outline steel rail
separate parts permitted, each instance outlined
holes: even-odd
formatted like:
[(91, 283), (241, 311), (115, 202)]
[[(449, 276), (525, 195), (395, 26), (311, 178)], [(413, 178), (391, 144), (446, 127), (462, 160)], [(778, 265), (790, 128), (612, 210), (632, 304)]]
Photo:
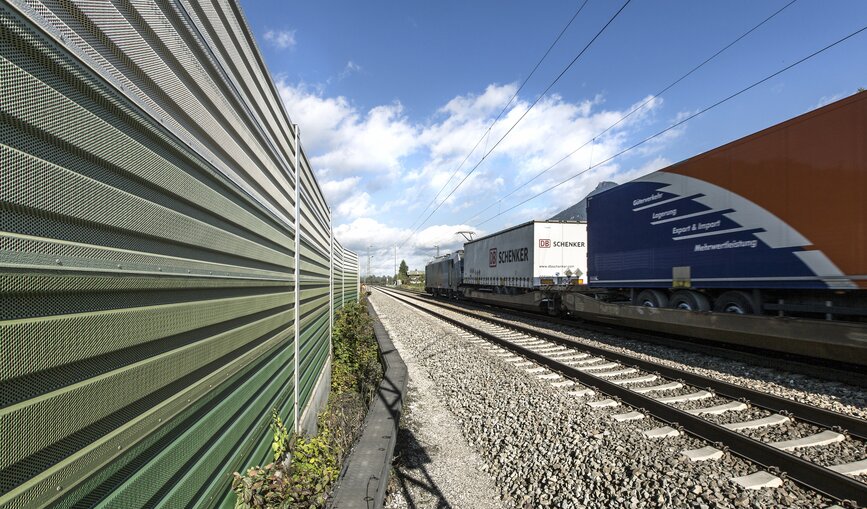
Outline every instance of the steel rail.
[[(611, 321), (597, 320), (576, 315), (572, 320), (508, 307), (498, 307), (494, 304), (463, 300), (460, 304), (483, 309), (495, 309), (518, 317), (601, 333), (614, 335), (649, 343), (722, 357), (775, 369), (781, 368), (780, 361), (784, 362), (785, 369), (817, 378), (821, 378), (866, 388), (865, 368), (856, 364), (839, 364), (822, 358), (818, 362), (802, 354), (786, 354), (781, 359), (779, 351), (769, 350), (756, 346), (746, 347), (740, 344), (728, 343), (718, 340), (690, 338), (682, 335), (669, 335), (633, 326), (619, 326)], [(438, 298), (418, 291), (421, 297), (428, 299)]]
[[(556, 335), (494, 317), (476, 315), (469, 310), (433, 300), (425, 299), (430, 304), (464, 314), (526, 334), (531, 335), (566, 346), (578, 347), (598, 356), (603, 356), (617, 362), (668, 378), (680, 381), (697, 387), (706, 388), (720, 395), (737, 400), (749, 400), (752, 405), (776, 412), (785, 412), (798, 419), (822, 427), (840, 429), (853, 436), (867, 440), (867, 421), (858, 418), (827, 410), (770, 394), (764, 393), (713, 378), (693, 373), (604, 348), (585, 344)], [(614, 334), (618, 332), (609, 330), (605, 333)]]
[[(865, 367), (857, 364), (848, 364), (822, 359), (817, 362), (804, 354), (795, 354), (765, 349), (755, 345), (749, 346), (710, 339), (697, 339), (686, 336), (646, 330), (634, 325), (624, 326), (611, 321), (582, 317), (579, 313), (570, 319), (484, 302), (479, 302), (472, 300), (462, 300), (459, 305), (472, 307), (481, 310), (496, 310), (518, 317), (599, 333), (616, 335), (622, 337), (669, 347), (722, 357), (774, 369), (782, 368), (790, 371), (809, 376), (847, 384), (867, 389), (867, 381)], [(402, 289), (397, 291), (419, 296), (425, 299), (435, 300), (440, 298), (420, 291)]]
[[(689, 433), (712, 443), (722, 443), (733, 453), (767, 468), (774, 467), (785, 473), (787, 477), (797, 483), (839, 501), (851, 500), (860, 505), (867, 505), (867, 485), (843, 474), (838, 473), (767, 444), (726, 428), (654, 399), (554, 360), (457, 319), (420, 305), (396, 294), (379, 288), (383, 293), (460, 328), (507, 348), (520, 355), (544, 365), (567, 376), (615, 397), (635, 408), (640, 409)], [(496, 320), (497, 324), (528, 334), (549, 340), (549, 335)], [(551, 339), (561, 344), (565, 342), (575, 344), (551, 335)], [(611, 352), (594, 348), (610, 356)], [(492, 319), (474, 317), (484, 322)]]

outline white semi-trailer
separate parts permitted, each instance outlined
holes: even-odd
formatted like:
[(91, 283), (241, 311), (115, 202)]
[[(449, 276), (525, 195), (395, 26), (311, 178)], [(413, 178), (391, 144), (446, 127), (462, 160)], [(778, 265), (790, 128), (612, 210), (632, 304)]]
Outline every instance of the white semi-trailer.
[(496, 288), (521, 288), (530, 289), (548, 285), (587, 284), (587, 223), (575, 221), (531, 221), (470, 242), (465, 244), (463, 285)]

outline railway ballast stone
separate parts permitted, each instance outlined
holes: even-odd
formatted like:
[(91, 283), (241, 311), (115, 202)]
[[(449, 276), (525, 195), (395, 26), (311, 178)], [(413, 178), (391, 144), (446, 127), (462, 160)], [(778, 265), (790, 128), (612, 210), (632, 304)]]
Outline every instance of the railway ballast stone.
[(783, 487), (748, 492), (728, 479), (755, 473), (759, 468), (729, 454), (719, 460), (693, 463), (680, 452), (703, 447), (709, 444), (684, 435), (650, 441), (641, 432), (667, 424), (651, 418), (617, 423), (611, 416), (624, 412), (624, 406), (594, 409), (586, 405), (587, 398), (570, 396), (567, 388), (559, 388), (524, 371), (462, 338), (456, 330), (377, 291), (370, 298), (392, 337), (400, 341), (401, 357), (424, 368), (431, 381), (431, 387), (461, 430), (468, 444), (483, 459), (481, 469), (490, 475), (505, 507), (597, 508), (710, 507), (827, 507), (831, 501), (785, 481)]

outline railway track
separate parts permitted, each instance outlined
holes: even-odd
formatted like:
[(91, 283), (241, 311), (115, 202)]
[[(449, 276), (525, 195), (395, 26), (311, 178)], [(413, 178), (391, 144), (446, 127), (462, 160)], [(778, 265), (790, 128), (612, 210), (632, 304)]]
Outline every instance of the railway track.
[[(608, 323), (557, 317), (510, 308), (503, 308), (490, 304), (471, 301), (460, 301), (460, 306), (498, 313), (503, 313), (524, 319), (605, 334), (609, 334), (672, 348), (712, 355), (774, 369), (782, 369), (816, 378), (867, 388), (867, 371), (862, 365), (828, 361), (819, 357), (808, 357), (796, 354), (784, 354), (778, 351), (710, 340), (664, 334), (628, 327), (616, 326)], [(432, 300), (441, 299), (421, 291), (401, 289), (397, 291)]]
[[(491, 350), (504, 349), (503, 355), (517, 364), (534, 363), (542, 371), (563, 379), (563, 385), (574, 384), (573, 395), (588, 398), (587, 405), (599, 407), (629, 406), (633, 409), (613, 416), (616, 421), (640, 420), (650, 415), (669, 424), (644, 432), (649, 438), (671, 436), (685, 432), (711, 443), (706, 447), (683, 452), (693, 461), (716, 460), (727, 451), (763, 466), (768, 470), (732, 480), (746, 487), (775, 486), (784, 477), (836, 500), (867, 506), (867, 446), (867, 421), (782, 398), (610, 350), (575, 343), (561, 337), (491, 317), (479, 317), (469, 310), (438, 302), (418, 299), (387, 290), (378, 289), (394, 298), (445, 321), (493, 344)], [(835, 462), (842, 450), (851, 461)], [(774, 433), (767, 430), (782, 430), (786, 433)]]

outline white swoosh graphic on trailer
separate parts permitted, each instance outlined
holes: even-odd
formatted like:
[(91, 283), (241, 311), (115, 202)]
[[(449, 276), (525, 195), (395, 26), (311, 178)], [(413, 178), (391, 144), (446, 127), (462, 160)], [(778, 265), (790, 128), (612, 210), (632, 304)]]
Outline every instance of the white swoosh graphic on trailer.
[[(781, 219), (755, 203), (729, 190), (702, 180), (687, 176), (663, 171), (657, 171), (636, 180), (666, 184), (659, 191), (675, 194), (684, 197), (699, 194), (703, 195), (692, 199), (716, 211), (733, 209), (722, 214), (745, 228), (763, 228), (764, 232), (757, 232), (753, 234), (771, 248), (805, 247), (813, 244), (798, 231)], [(857, 288), (856, 284), (846, 277), (834, 263), (821, 250), (809, 250), (794, 253), (816, 276), (833, 288)]]

